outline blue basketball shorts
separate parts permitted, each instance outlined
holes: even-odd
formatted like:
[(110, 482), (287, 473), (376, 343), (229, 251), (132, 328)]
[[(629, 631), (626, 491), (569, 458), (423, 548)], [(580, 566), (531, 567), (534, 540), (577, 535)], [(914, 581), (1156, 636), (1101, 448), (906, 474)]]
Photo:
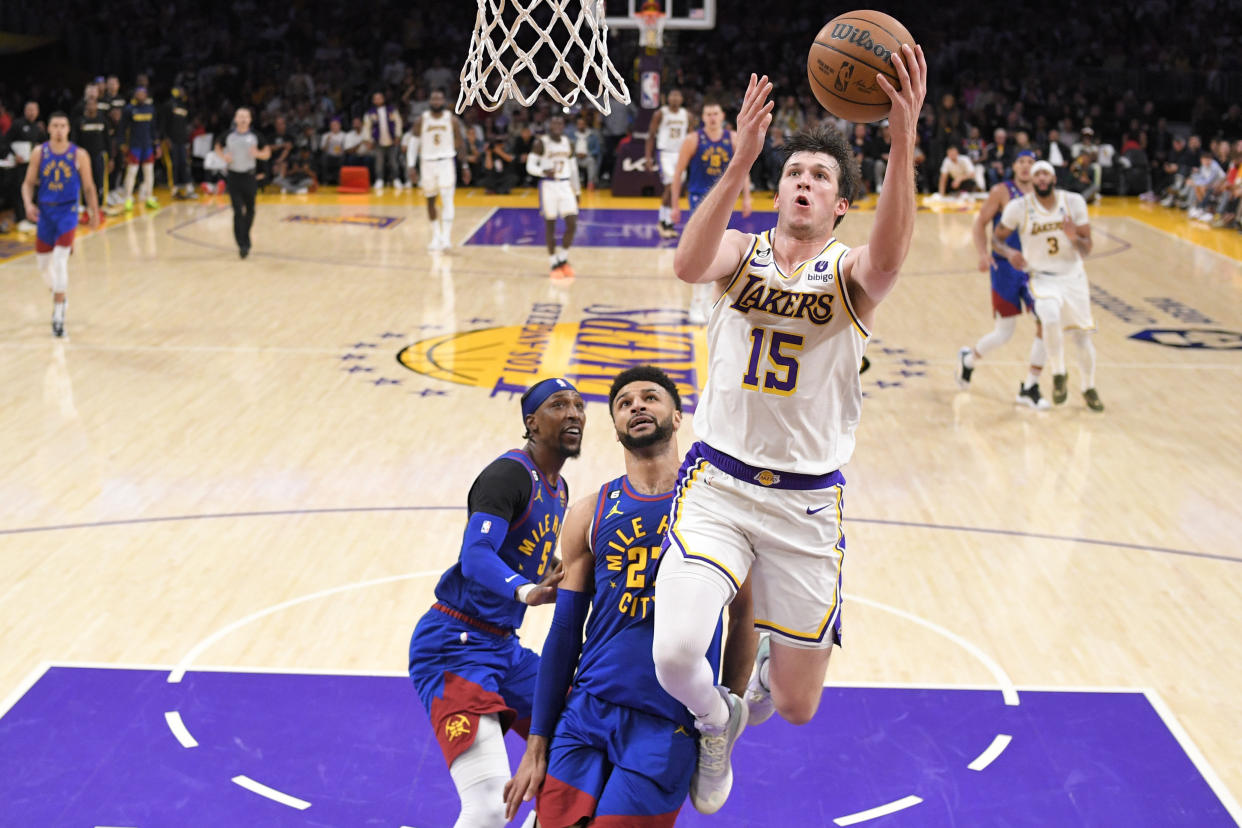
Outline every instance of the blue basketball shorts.
[(673, 826), (686, 797), (697, 758), (697, 740), (693, 731), (670, 720), (605, 701), (577, 688), (570, 695), (550, 743), (547, 777), (537, 800), (538, 819), (542, 828), (567, 828), (585, 817), (593, 817), (591, 824), (597, 828), (664, 828)]
[(430, 718), (434, 732), (449, 765), (474, 742), (480, 715), (497, 714), (503, 729), (515, 728), (524, 738), (528, 731), (539, 661), (538, 655), (521, 645), (516, 635), (495, 635), (431, 608), (420, 620), (412, 635), (409, 652), (409, 675)]

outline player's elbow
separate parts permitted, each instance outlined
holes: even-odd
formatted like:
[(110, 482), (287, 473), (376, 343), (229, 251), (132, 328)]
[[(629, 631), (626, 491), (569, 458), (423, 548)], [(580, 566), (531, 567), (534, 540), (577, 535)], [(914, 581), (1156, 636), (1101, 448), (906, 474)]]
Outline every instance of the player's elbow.
[(674, 273), (678, 279), (686, 283), (695, 284), (701, 281), (703, 269), (700, 265), (693, 261), (691, 256), (682, 256), (680, 253), (675, 255), (673, 267)]

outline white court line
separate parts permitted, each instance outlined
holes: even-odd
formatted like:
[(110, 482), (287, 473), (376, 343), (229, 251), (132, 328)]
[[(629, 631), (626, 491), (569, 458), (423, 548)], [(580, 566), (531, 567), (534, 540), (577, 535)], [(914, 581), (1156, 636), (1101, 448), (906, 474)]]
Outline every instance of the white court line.
[(289, 795), (256, 781), (245, 775), (237, 775), (230, 780), (238, 785), (259, 795), (295, 809), (304, 810), (310, 807), (311, 803), (305, 800)]
[(42, 662), (25, 676), (14, 689), (0, 704), (0, 718), (7, 714), (10, 710), (31, 688), (48, 669), (52, 665), (48, 662)]
[(323, 590), (286, 601), (248, 615), (216, 631), (191, 648), (172, 671), (167, 679), (168, 683), (179, 683), (187, 670), (200, 653), (220, 639), (251, 622), (294, 606), (346, 591), (421, 577), (440, 575), (442, 570), (428, 570), (419, 572), (409, 573), (347, 584)]
[(859, 603), (894, 614), (939, 634), (966, 650), (984, 665), (992, 674), (1000, 688), (1006, 705), (1015, 706), (1020, 704), (1019, 697), (1013, 682), (1001, 666), (974, 644), (943, 627), (911, 613), (876, 601), (847, 593), (845, 600)]
[(470, 229), (462, 238), (460, 242), (453, 242), (454, 248), (459, 248), (475, 234), (482, 226), (488, 222), (500, 207), (492, 207), (487, 212), (482, 219), (475, 223)]
[(919, 796), (910, 795), (901, 799), (870, 809), (834, 819), (834, 823), (840, 826), (848, 826), (878, 818), (919, 804), (923, 801)]
[(164, 714), (167, 725), (182, 746), (186, 748), (198, 747), (198, 743), (189, 732), (183, 722), (179, 711), (168, 711)]
[(1012, 740), (1012, 736), (1005, 734), (998, 734), (988, 748), (968, 765), (968, 769), (976, 771), (982, 771), (990, 765), (1005, 750)]
[[(122, 352), (176, 352), (199, 353), (270, 353), (279, 355), (288, 354), (340, 354), (343, 347), (293, 347), (246, 345), (224, 346), (196, 345), (118, 345), (100, 344), (78, 345), (66, 343), (66, 350), (77, 351)], [(0, 348), (7, 350), (33, 350), (47, 347), (47, 343), (25, 342), (0, 342)]]
[(1242, 826), (1242, 809), (1227, 787), (1174, 715), (1171, 709), (1158, 693), (1153, 689), (1148, 688), (1143, 691), (1150, 703), (1189, 758), (1235, 822)]

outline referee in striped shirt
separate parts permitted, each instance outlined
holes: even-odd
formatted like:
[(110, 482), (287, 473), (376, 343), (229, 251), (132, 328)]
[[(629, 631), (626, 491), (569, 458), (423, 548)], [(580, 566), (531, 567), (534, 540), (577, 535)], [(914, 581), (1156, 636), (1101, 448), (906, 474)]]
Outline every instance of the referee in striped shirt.
[(234, 233), (241, 259), (247, 258), (251, 246), (250, 231), (253, 223), (257, 189), (256, 174), (256, 160), (270, 160), (272, 150), (261, 137), (250, 129), (252, 116), (250, 110), (243, 107), (235, 111), (234, 128), (226, 137), (224, 141), (215, 143), (215, 150), (227, 164), (227, 186), (232, 205), (234, 220)]

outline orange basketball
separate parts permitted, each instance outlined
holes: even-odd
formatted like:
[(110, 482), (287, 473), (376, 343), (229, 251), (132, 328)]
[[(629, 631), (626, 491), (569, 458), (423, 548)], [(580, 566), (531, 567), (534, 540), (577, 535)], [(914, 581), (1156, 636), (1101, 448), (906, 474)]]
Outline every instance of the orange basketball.
[(822, 106), (834, 115), (852, 122), (873, 122), (887, 117), (891, 108), (891, 101), (876, 80), (876, 74), (882, 74), (899, 90), (900, 84), (890, 55), (903, 44), (914, 45), (915, 41), (905, 27), (891, 16), (874, 10), (860, 10), (845, 13), (829, 21), (817, 35), (808, 55), (808, 74), (812, 90)]

